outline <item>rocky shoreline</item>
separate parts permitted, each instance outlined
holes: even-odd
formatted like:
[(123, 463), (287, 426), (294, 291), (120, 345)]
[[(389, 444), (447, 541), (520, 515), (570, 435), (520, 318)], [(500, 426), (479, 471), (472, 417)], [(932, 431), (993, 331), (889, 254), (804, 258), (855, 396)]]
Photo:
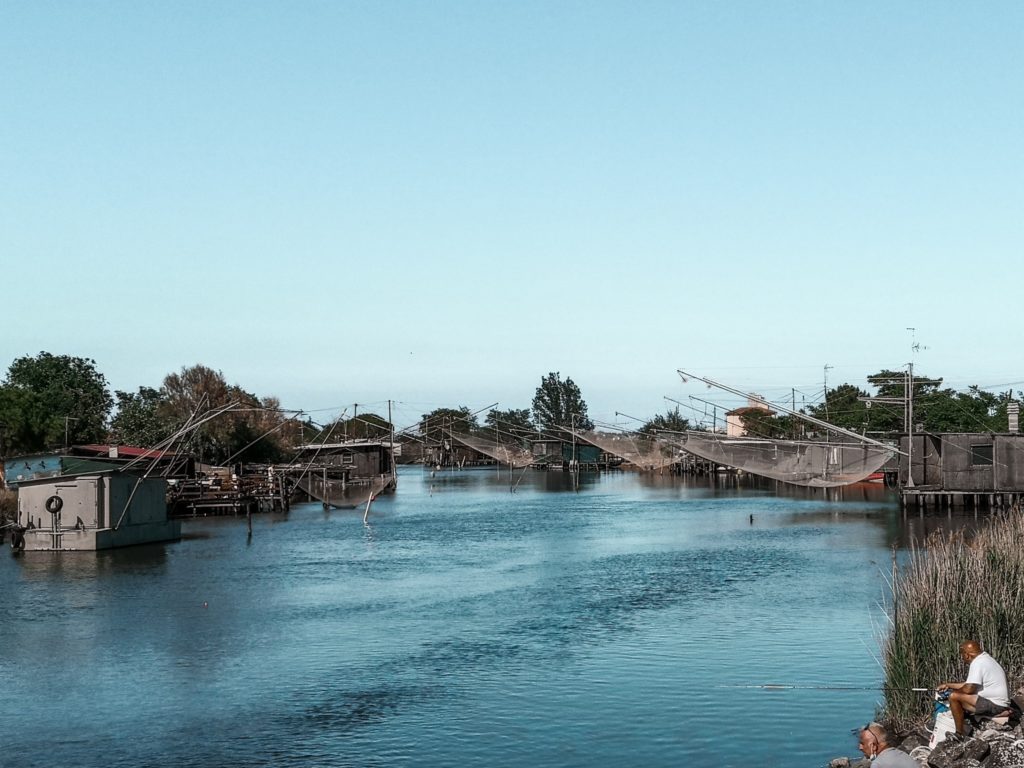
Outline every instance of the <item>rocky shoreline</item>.
[[(935, 768), (1024, 768), (1024, 729), (1019, 722), (1015, 726), (987, 723), (976, 729), (970, 737), (959, 739), (948, 738), (929, 751), (928, 747), (930, 732), (923, 727), (904, 735), (897, 748), (913, 757), (922, 767)], [(867, 758), (838, 757), (829, 762), (829, 768), (869, 768), (871, 761)]]

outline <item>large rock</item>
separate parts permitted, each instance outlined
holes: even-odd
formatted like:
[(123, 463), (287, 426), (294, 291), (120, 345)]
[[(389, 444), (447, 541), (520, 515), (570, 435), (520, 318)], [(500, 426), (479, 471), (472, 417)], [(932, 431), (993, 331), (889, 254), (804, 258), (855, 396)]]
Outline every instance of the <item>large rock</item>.
[(899, 743), (898, 748), (902, 751), (910, 753), (915, 749), (922, 746), (926, 746), (930, 740), (930, 734), (926, 731), (920, 731), (916, 730), (911, 732)]
[(984, 768), (1024, 768), (1024, 740), (1000, 740), (991, 742), (991, 753), (989, 758), (985, 763)]
[(978, 739), (954, 740), (948, 739), (938, 744), (928, 757), (928, 765), (932, 768), (967, 768), (969, 761), (974, 761), (974, 765), (978, 765), (989, 755), (991, 748), (988, 742)]

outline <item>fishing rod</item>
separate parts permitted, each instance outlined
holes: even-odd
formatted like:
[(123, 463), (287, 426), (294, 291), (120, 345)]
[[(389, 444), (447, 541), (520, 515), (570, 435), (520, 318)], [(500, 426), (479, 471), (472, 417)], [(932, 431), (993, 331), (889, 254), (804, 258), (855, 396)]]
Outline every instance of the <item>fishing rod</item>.
[(770, 684), (760, 684), (748, 685), (738, 684), (736, 685), (719, 685), (715, 687), (720, 688), (758, 689), (767, 690), (842, 690), (846, 691), (861, 690), (889, 690), (896, 691), (929, 692), (937, 690), (933, 688), (911, 687), (871, 686), (848, 686), (814, 685)]

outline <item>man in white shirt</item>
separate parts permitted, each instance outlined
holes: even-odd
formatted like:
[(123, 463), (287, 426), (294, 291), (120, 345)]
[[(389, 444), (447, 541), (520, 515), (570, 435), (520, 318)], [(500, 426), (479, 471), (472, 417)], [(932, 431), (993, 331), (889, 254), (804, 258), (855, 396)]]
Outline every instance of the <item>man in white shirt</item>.
[(983, 651), (979, 642), (974, 640), (969, 640), (960, 645), (960, 652), (962, 660), (969, 665), (967, 681), (959, 683), (944, 683), (937, 687), (938, 691), (950, 690), (949, 704), (954, 720), (957, 734), (963, 735), (965, 711), (980, 715), (999, 716), (1009, 708), (1009, 693), (1007, 679), (1005, 672), (995, 659)]

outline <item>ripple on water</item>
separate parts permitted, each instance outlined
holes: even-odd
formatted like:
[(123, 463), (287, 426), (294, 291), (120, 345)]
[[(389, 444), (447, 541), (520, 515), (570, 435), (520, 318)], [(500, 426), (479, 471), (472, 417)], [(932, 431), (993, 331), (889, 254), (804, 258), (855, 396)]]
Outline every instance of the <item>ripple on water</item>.
[[(656, 484), (625, 475), (584, 483), (579, 493), (565, 487), (566, 477), (526, 475), (516, 495), (495, 474), (465, 474), (429, 489), (422, 475), (403, 473), (399, 494), (375, 504), (367, 527), (358, 513), (297, 506), (289, 517), (256, 518), (251, 540), (238, 520), (187, 521), (184, 542), (123, 557), (0, 559), (0, 577), (13, 588), (0, 606), (0, 642), (11, 662), (5, 689), (17, 698), (19, 724), (5, 746), (26, 757), (19, 765), (152, 766), (599, 765), (815, 765), (849, 749), (846, 730), (871, 715), (876, 694), (743, 690), (723, 685), (847, 681), (874, 674), (872, 612), (884, 582), (872, 559), (887, 558), (884, 512), (846, 519), (807, 502)], [(56, 737), (47, 724), (58, 706), (64, 727)], [(753, 728), (769, 714), (771, 729)]]

